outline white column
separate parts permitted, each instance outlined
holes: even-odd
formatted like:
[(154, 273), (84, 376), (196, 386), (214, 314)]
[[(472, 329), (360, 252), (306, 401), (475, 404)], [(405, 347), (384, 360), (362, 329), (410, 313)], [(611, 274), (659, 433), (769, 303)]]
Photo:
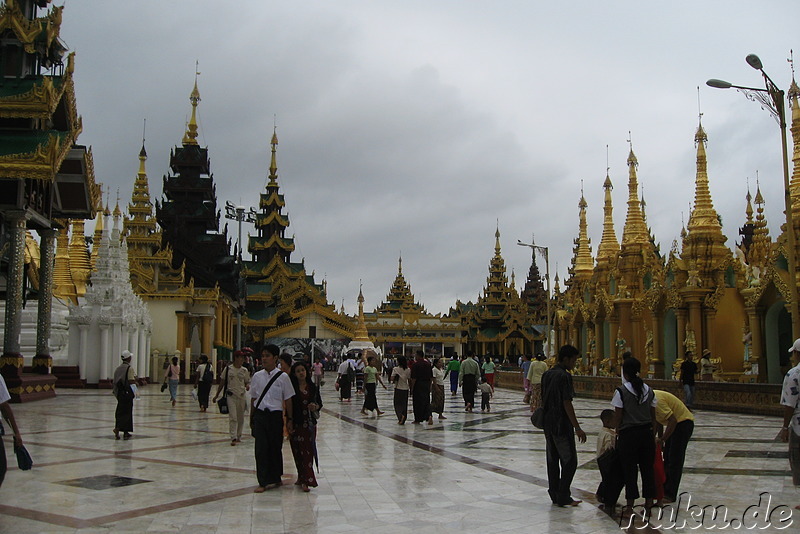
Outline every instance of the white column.
[(88, 344), (88, 333), (89, 325), (83, 324), (79, 324), (80, 337), (79, 360), (79, 370), (81, 379), (86, 379), (87, 353), (89, 349)]
[[(120, 352), (127, 350), (130, 350), (130, 329), (126, 326), (122, 326), (121, 335)], [(138, 373), (138, 370), (135, 371)]]
[(185, 350), (184, 366), (182, 371), (185, 377), (189, 378), (190, 367), (191, 359), (191, 348), (187, 347)]
[(151, 336), (152, 334), (149, 330), (146, 334), (146, 362), (145, 366), (146, 370), (146, 374), (143, 375), (151, 378), (152, 381), (156, 378), (151, 375), (152, 371), (151, 366)]
[(133, 356), (132, 361), (135, 369), (138, 375), (141, 371), (141, 363), (139, 359), (138, 348), (139, 342), (139, 338), (137, 330), (134, 326), (129, 329), (129, 343), (130, 347), (129, 349)]
[(138, 362), (139, 360), (138, 368), (142, 376), (146, 377), (148, 355), (147, 357), (146, 335), (145, 328), (144, 324), (140, 324), (138, 328)]
[(110, 355), (109, 344), (109, 324), (99, 324), (100, 332), (100, 372), (99, 381), (102, 381), (111, 378), (109, 370)]
[(111, 345), (109, 351), (109, 361), (111, 364), (108, 368), (113, 371), (121, 362), (121, 353), (123, 349), (121, 347), (121, 324), (112, 324), (111, 337)]

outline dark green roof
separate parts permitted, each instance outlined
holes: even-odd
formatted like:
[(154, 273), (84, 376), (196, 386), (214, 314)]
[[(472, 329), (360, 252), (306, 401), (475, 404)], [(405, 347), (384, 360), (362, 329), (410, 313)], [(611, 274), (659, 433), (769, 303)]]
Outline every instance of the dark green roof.
[[(0, 98), (15, 96), (27, 93), (35, 87), (43, 85), (44, 77), (40, 76), (34, 77), (20, 79), (6, 79), (4, 83), (0, 84)], [(50, 77), (55, 88), (60, 89), (64, 82), (64, 77), (58, 76)]]
[(17, 131), (11, 132), (7, 130), (0, 132), (0, 156), (20, 154), (29, 154), (35, 152), (37, 148), (46, 144), (50, 135), (54, 135), (60, 138), (62, 142), (68, 139), (69, 133), (55, 130)]

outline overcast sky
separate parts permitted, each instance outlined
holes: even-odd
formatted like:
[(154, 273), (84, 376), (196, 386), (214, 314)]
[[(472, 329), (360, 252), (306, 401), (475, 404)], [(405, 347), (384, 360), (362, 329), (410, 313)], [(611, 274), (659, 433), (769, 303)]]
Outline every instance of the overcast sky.
[[(191, 109), (189, 98), (199, 60), (200, 144), (208, 146), (220, 207), (228, 200), (255, 207), (267, 181), (272, 124), (277, 117), (279, 183), (285, 198), (297, 249), (292, 258), (328, 281), (329, 300), (354, 314), (361, 279), (368, 311), (379, 305), (389, 291), (402, 252), (404, 274), (418, 300), (432, 313), (445, 312), (458, 299), (475, 301), (485, 285), (499, 221), (503, 257), (522, 287), (530, 264), (530, 250), (516, 245), (518, 239), (549, 247), (551, 267), (564, 281), (578, 227), (578, 202), (584, 185), (593, 255), (602, 235), (603, 184), (608, 153), (617, 237), (621, 237), (626, 212), (628, 139), (630, 130), (650, 225), (665, 254), (678, 236), (694, 195), (695, 151), (693, 140), (698, 121), (698, 91), (707, 135), (711, 194), (731, 247), (744, 220), (747, 178), (754, 195), (758, 171), (772, 237), (777, 233), (783, 206), (779, 129), (770, 115), (738, 93), (705, 87), (707, 78), (723, 78), (740, 85), (762, 86), (760, 75), (743, 61), (748, 53), (758, 53), (772, 79), (785, 90), (790, 84), (789, 51), (799, 47), (800, 1), (551, 2), (511, 1), (335, 1), (275, 2), (263, 0), (124, 1), (55, 0), (54, 5), (66, 4), (60, 36), (76, 55), (76, 94), (84, 129), (79, 142), (93, 147), (96, 178), (129, 201), (136, 172), (144, 117), (151, 195), (158, 199), (171, 148), (180, 144)], [(234, 221), (228, 235), (237, 238)]]

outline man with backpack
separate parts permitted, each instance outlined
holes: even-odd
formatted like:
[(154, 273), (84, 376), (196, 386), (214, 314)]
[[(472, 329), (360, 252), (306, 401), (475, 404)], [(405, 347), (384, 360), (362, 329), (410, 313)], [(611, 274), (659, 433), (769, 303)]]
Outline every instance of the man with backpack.
[(350, 402), (351, 398), (351, 388), (356, 380), (356, 370), (354, 362), (352, 360), (352, 355), (348, 354), (343, 362), (339, 366), (338, 371), (337, 386), (340, 393), (340, 400)]
[(206, 355), (201, 355), (199, 359), (199, 364), (197, 367), (195, 375), (195, 388), (197, 391), (197, 398), (201, 412), (206, 412), (209, 402), (209, 398), (214, 376), (212, 365), (210, 364)]

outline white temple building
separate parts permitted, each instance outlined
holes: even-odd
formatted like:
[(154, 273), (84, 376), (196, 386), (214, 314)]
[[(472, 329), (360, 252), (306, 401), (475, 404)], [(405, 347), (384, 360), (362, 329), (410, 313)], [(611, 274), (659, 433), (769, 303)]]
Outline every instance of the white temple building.
[(132, 290), (126, 244), (120, 237), (120, 224), (121, 214), (116, 209), (113, 216), (113, 226), (109, 232), (109, 218), (107, 214), (100, 242), (93, 245), (97, 248), (95, 267), (90, 278), (91, 283), (79, 304), (70, 306), (69, 321), (68, 365), (79, 367), (81, 379), (85, 380), (87, 385), (110, 384), (115, 368), (119, 365), (121, 352), (128, 349), (134, 356), (132, 364), (139, 377), (149, 376), (152, 321), (146, 305)]

